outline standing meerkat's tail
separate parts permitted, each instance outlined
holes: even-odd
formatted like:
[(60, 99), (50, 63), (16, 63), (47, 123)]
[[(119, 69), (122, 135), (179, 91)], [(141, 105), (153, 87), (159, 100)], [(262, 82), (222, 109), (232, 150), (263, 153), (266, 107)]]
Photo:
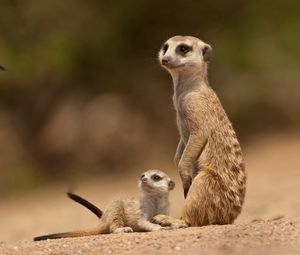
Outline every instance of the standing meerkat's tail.
[(96, 206), (85, 199), (73, 193), (69, 192), (67, 192), (68, 197), (74, 201), (82, 205), (88, 209), (92, 212), (100, 219), (102, 216), (103, 212), (97, 207)]
[(36, 237), (35, 236), (33, 240), (36, 241), (40, 241), (50, 239), (56, 239), (72, 237), (79, 237), (95, 235), (101, 234), (100, 233), (99, 229), (93, 229), (95, 230), (83, 231), (77, 231), (71, 232), (57, 233), (46, 235)]

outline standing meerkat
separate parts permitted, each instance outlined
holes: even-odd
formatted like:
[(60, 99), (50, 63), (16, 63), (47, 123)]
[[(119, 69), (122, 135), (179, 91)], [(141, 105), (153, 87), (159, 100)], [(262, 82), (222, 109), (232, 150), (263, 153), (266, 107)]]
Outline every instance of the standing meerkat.
[(169, 191), (174, 189), (175, 185), (174, 181), (169, 178), (164, 172), (157, 170), (149, 170), (141, 175), (139, 182), (139, 187), (142, 192), (142, 195), (140, 199), (119, 199), (111, 202), (103, 213), (99, 208), (95, 209), (96, 207), (87, 201), (74, 194), (69, 194), (70, 198), (82, 204), (94, 212), (100, 219), (100, 223), (98, 227), (94, 229), (85, 231), (80, 231), (60, 233), (53, 234), (35, 237), (33, 241), (36, 241), (69, 237), (78, 237), (102, 234), (114, 233), (141, 232), (149, 232), (164, 229), (162, 226), (149, 222), (156, 214), (167, 214), (169, 210)]
[(172, 76), (174, 88), (173, 102), (175, 107), (180, 138), (175, 157), (175, 162), (181, 178), (186, 200), (180, 220), (164, 215), (158, 215), (152, 221), (162, 225), (169, 225), (175, 222), (183, 222), (190, 226), (200, 226), (212, 224), (229, 224), (233, 222), (241, 211), (244, 199), (246, 186), (246, 174), (240, 145), (235, 132), (217, 96), (208, 83), (207, 70), (212, 50), (211, 46), (193, 36), (174, 36), (166, 41), (159, 52), (159, 62)]

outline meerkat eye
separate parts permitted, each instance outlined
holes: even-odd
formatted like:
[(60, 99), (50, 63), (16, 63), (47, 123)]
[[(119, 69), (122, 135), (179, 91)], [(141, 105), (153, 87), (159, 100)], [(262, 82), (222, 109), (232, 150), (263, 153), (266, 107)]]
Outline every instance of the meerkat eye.
[(192, 50), (192, 47), (185, 44), (180, 44), (176, 49), (176, 51), (182, 54), (185, 54)]
[(160, 176), (155, 174), (155, 175), (152, 176), (152, 178), (154, 181), (158, 181), (162, 179)]
[(165, 44), (162, 49), (163, 53), (164, 54), (165, 54), (169, 47), (168, 44)]

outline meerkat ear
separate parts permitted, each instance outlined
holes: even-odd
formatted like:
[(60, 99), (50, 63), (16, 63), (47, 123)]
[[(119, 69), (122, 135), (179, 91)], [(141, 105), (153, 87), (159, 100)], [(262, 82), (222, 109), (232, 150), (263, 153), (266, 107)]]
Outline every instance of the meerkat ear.
[(172, 180), (170, 180), (168, 184), (168, 186), (169, 190), (173, 190), (175, 187), (175, 182)]
[(203, 60), (206, 62), (210, 61), (212, 54), (212, 47), (210, 45), (206, 44), (203, 48), (202, 50)]

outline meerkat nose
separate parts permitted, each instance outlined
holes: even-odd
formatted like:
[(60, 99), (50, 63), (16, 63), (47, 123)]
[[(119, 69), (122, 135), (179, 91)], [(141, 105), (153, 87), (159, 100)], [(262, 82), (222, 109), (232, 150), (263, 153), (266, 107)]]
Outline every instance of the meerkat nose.
[(147, 180), (147, 178), (146, 177), (142, 177), (141, 180), (142, 182), (146, 182)]
[(168, 57), (163, 57), (161, 61), (162, 64), (165, 65), (169, 64), (170, 60), (170, 58)]

